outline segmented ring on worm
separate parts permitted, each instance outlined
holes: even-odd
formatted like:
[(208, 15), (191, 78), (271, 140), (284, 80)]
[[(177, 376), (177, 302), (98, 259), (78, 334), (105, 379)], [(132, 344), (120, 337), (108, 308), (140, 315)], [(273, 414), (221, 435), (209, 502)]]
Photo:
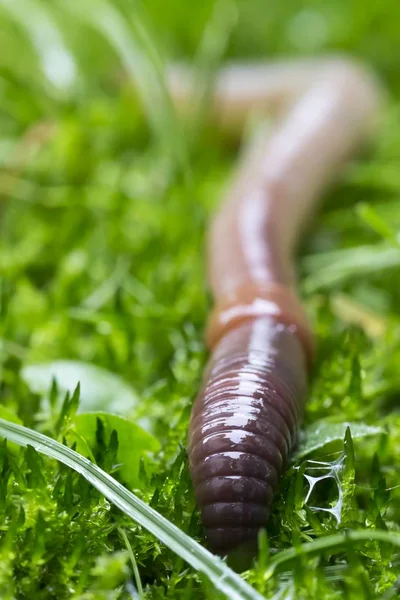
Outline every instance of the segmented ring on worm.
[(268, 317), (245, 322), (225, 335), (215, 348), (205, 374), (204, 383), (193, 408), (190, 429), (189, 459), (197, 499), (209, 541), (216, 552), (223, 554), (243, 542), (256, 540), (259, 530), (267, 521), (271, 501), (288, 455), (295, 442), (307, 389), (305, 361), (305, 354), (293, 329)]

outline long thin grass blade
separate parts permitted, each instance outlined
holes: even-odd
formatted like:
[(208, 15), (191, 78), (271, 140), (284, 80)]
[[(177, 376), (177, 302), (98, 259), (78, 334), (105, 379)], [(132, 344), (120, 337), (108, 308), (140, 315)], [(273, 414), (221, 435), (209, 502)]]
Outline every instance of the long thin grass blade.
[(118, 527), (118, 531), (124, 542), (128, 552), (132, 566), (133, 571), (139, 600), (144, 600), (144, 596), (143, 589), (137, 564), (132, 548), (130, 544), (127, 536), (124, 530)]
[(224, 593), (231, 600), (263, 600), (262, 596), (233, 571), (220, 559), (212, 554), (124, 487), (97, 466), (81, 455), (65, 446), (35, 431), (15, 424), (0, 418), (0, 434), (19, 445), (24, 446), (31, 445), (39, 452), (49, 457), (59, 461), (78, 472), (112, 503), (150, 532), (193, 567), (207, 576), (218, 590)]
[(303, 544), (298, 547), (293, 547), (282, 551), (272, 559), (270, 566), (266, 569), (264, 577), (267, 581), (274, 573), (282, 570), (284, 565), (286, 565), (292, 561), (297, 557), (311, 556), (317, 554), (319, 555), (326, 551), (330, 553), (340, 552), (350, 544), (353, 546), (361, 542), (383, 542), (400, 548), (400, 534), (383, 530), (364, 529), (366, 530), (351, 530), (317, 539), (311, 542)]
[(380, 273), (385, 270), (393, 269), (400, 265), (400, 250), (386, 244), (377, 244), (369, 246), (361, 246), (324, 253), (303, 258), (302, 264), (308, 275), (304, 279), (301, 288), (308, 294), (314, 293), (322, 289), (331, 288), (351, 279), (364, 277), (369, 274)]
[(237, 23), (238, 17), (238, 12), (236, 3), (231, 0), (216, 0), (212, 14), (203, 32), (203, 35), (195, 56), (193, 69), (195, 73), (195, 90), (192, 109), (193, 116), (192, 120), (191, 143), (199, 135), (209, 110), (214, 77), (226, 51), (231, 35)]
[(62, 8), (87, 25), (97, 30), (100, 34), (117, 53), (125, 69), (135, 83), (151, 126), (155, 134), (164, 146), (173, 156), (176, 162), (189, 180), (188, 154), (182, 128), (174, 109), (165, 81), (163, 64), (152, 39), (148, 33), (139, 11), (135, 9), (134, 19), (130, 23), (115, 6), (105, 0), (87, 1), (85, 2), (61, 2)]
[(76, 65), (71, 53), (66, 47), (61, 33), (49, 9), (39, 0), (0, 0), (0, 4), (7, 12), (10, 18), (20, 26), (26, 33), (39, 58), (43, 72), (52, 85), (61, 91), (71, 87), (76, 75)]

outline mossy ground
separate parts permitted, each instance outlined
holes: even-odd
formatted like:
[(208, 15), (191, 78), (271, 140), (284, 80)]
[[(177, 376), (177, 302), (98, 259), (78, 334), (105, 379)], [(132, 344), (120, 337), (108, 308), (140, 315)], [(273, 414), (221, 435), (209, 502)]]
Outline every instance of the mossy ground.
[[(179, 0), (149, 0), (144, 8), (131, 1), (83, 3), (77, 16), (65, 3), (18, 0), (0, 6), (0, 325), (1, 417), (14, 419), (71, 444), (69, 436), (77, 427), (73, 411), (60, 417), (55, 390), (49, 408), (20, 375), (26, 363), (71, 359), (100, 366), (129, 383), (138, 400), (129, 417), (133, 422), (146, 418), (162, 448), (152, 457), (146, 456), (140, 441), (132, 445), (132, 462), (142, 458), (137, 482), (127, 482), (116, 465), (116, 441), (100, 424), (91, 433), (93, 458), (184, 531), (204, 543), (187, 471), (185, 444), (189, 412), (206, 359), (202, 333), (210, 302), (205, 286), (203, 241), (206, 226), (234, 161), (235, 147), (216, 130), (202, 126), (186, 142), (162, 93), (156, 103), (150, 101), (158, 68), (155, 46), (163, 57), (193, 60), (207, 68), (228, 57), (271, 59), (275, 56), (317, 55), (330, 51), (350, 52), (374, 67), (389, 91), (375, 146), (348, 166), (317, 220), (299, 259), (302, 294), (318, 335), (318, 358), (314, 368), (305, 425), (324, 424), (326, 433), (344, 421), (382, 428), (372, 436), (321, 445), (312, 457), (319, 465), (299, 457), (286, 474), (277, 498), (258, 564), (244, 576), (268, 598), (397, 598), (400, 578), (399, 554), (393, 546), (375, 541), (346, 541), (346, 530), (400, 530), (400, 415), (398, 404), (400, 385), (400, 241), (400, 118), (398, 60), (400, 53), (400, 6), (397, 1), (267, 2), (260, 0), (184, 3)], [(62, 599), (103, 600), (135, 598), (137, 586), (121, 529), (125, 531), (137, 562), (146, 599), (216, 598), (216, 591), (174, 554), (116, 510), (80, 476), (29, 449), (20, 451), (10, 444), (1, 451), (0, 512), (0, 596), (5, 599)], [(269, 561), (286, 548), (326, 538), (325, 548), (284, 563), (281, 573), (266, 577)], [(130, 80), (137, 73), (142, 102)], [(343, 534), (340, 546), (333, 542), (334, 534)], [(142, 21), (151, 25), (144, 36)], [(317, 482), (307, 498), (310, 481)]]

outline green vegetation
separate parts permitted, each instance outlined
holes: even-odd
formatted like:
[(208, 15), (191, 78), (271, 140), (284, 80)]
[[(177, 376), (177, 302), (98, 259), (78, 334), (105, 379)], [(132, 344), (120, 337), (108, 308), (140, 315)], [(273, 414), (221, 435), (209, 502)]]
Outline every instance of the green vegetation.
[[(400, 88), (398, 76), (400, 6), (396, 0), (267, 3), (263, 0), (206, 0), (196, 5), (175, 0), (147, 0), (145, 6), (133, 1), (0, 0), (0, 434), (7, 437), (0, 449), (0, 597), (5, 600), (60, 600), (195, 599), (224, 597), (289, 599), (396, 598), (400, 589), (400, 408), (400, 296), (398, 278), (400, 262)], [(330, 194), (299, 259), (302, 294), (318, 335), (318, 350), (301, 443), (275, 500), (267, 536), (261, 536), (259, 560), (240, 578), (200, 548), (204, 540), (189, 481), (185, 445), (189, 413), (206, 359), (202, 333), (210, 302), (205, 286), (203, 244), (205, 228), (236, 155), (232, 142), (202, 122), (202, 111), (188, 132), (177, 121), (163, 83), (163, 58), (194, 60), (205, 77), (224, 58), (319, 54), (331, 50), (349, 52), (373, 65), (390, 90), (375, 146), (348, 166), (335, 190)], [(67, 448), (90, 459), (91, 465)]]

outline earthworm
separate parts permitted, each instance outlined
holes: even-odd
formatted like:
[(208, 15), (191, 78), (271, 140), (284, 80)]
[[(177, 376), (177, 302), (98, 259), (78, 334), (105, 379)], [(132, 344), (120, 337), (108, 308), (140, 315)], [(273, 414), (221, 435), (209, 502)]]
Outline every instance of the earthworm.
[[(211, 354), (200, 391), (192, 409), (188, 444), (189, 464), (197, 501), (210, 546), (217, 553), (225, 555), (244, 543), (256, 545), (259, 530), (266, 525), (274, 493), (297, 437), (307, 393), (309, 367), (313, 354), (313, 337), (296, 290), (294, 255), (301, 235), (315, 209), (316, 202), (339, 169), (371, 132), (380, 104), (380, 87), (368, 70), (349, 59), (334, 57), (314, 61), (284, 62), (272, 64), (231, 64), (216, 74), (210, 104), (211, 116), (225, 128), (243, 124), (252, 109), (278, 114), (278, 124), (269, 136), (260, 128), (243, 154), (220, 210), (212, 222), (208, 240), (208, 265), (210, 286), (216, 303), (209, 322), (206, 337)], [(193, 73), (185, 67), (175, 67), (169, 71), (169, 85), (174, 102), (181, 111), (190, 111), (195, 88)]]

